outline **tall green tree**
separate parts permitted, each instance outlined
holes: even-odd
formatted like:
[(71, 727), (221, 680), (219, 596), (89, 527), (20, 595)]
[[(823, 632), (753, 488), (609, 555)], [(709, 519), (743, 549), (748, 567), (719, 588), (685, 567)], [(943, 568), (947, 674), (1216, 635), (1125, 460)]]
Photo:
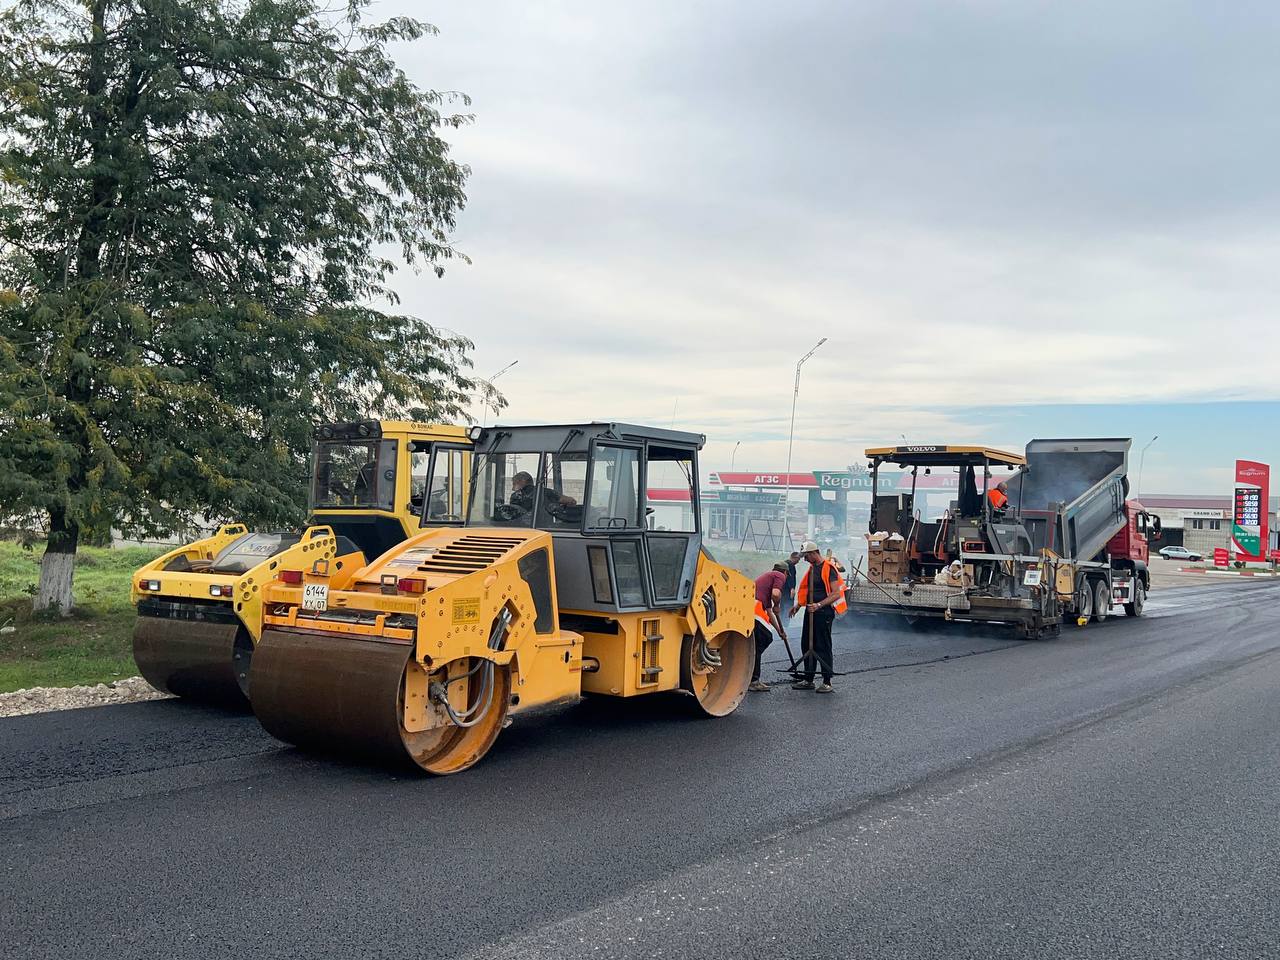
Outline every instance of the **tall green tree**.
[(306, 0), (17, 0), (0, 10), (0, 515), (43, 514), (49, 539), (35, 606), (71, 609), (73, 557), (81, 539), (113, 528), (144, 537), (179, 528), (200, 514), (270, 525), (297, 523), (304, 512), (305, 459), (314, 422), (368, 416), (455, 417), (471, 388), (467, 340), (397, 311), (388, 283), (398, 259), (439, 272), (457, 253), (449, 240), (469, 170), (452, 159), (443, 132), (467, 122), (465, 97), (419, 89), (395, 66), (387, 45), (420, 40), (434, 29), (413, 19), (367, 20), (368, 0), (351, 0), (337, 11)]

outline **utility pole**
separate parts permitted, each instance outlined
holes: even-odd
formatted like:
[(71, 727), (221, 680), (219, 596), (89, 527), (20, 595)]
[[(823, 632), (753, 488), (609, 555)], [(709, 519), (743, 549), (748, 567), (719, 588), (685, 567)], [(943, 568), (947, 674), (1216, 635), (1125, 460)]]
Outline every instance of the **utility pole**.
[(784, 530), (790, 548), (791, 542), (788, 514), (795, 418), (801, 378), (801, 369), (804, 363), (813, 356), (820, 347), (827, 342), (827, 338), (823, 337), (797, 362), (795, 370), (795, 378), (791, 416), (784, 493), (783, 508)]

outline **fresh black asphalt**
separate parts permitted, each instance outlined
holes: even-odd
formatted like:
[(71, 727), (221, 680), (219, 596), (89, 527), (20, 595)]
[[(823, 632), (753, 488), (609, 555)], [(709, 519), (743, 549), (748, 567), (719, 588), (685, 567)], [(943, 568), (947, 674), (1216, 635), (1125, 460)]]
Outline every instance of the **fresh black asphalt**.
[(1160, 590), (1145, 618), (1067, 629), (1058, 641), (1025, 643), (971, 629), (890, 630), (839, 621), (837, 694), (827, 697), (778, 687), (721, 722), (684, 719), (667, 702), (595, 703), (515, 720), (483, 763), (463, 775), (439, 779), (309, 755), (267, 738), (252, 718), (166, 701), (0, 720), (0, 942), (16, 957), (1043, 957), (1263, 957), (1280, 955), (1277, 776), (1280, 772), (1280, 589), (1267, 581)]

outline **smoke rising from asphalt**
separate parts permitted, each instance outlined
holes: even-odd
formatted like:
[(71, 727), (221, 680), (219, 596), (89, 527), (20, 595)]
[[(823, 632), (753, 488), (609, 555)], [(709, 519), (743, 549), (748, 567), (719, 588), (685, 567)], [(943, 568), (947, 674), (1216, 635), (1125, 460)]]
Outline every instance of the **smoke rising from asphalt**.
[(1017, 479), (1009, 482), (1010, 503), (1029, 510), (1046, 510), (1055, 502), (1070, 503), (1125, 464), (1126, 456), (1122, 449), (1108, 451), (1033, 453), (1028, 458), (1030, 470), (1021, 479), (1022, 491)]

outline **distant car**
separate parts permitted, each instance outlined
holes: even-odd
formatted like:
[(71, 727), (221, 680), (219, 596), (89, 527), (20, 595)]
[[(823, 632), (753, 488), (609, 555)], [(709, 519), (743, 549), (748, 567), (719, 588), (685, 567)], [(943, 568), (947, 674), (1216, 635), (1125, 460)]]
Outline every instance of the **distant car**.
[(1173, 559), (1193, 561), (1197, 562), (1203, 560), (1203, 555), (1199, 553), (1189, 550), (1182, 546), (1167, 546), (1158, 551), (1159, 555), (1166, 559)]

